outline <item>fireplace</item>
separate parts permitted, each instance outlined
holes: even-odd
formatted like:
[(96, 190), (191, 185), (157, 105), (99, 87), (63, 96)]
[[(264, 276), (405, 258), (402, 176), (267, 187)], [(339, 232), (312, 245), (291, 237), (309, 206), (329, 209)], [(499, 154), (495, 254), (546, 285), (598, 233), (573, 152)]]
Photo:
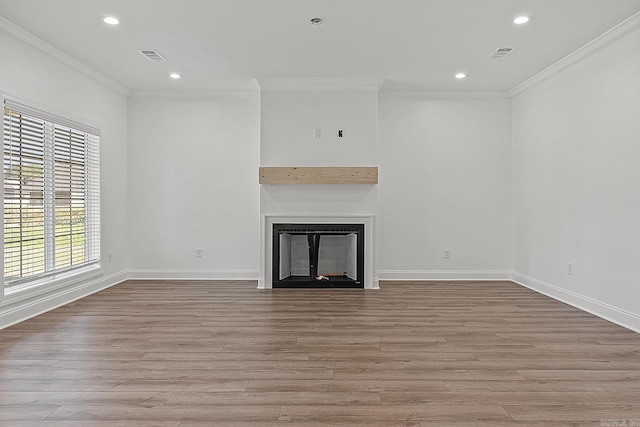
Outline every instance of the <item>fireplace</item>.
[(272, 231), (272, 288), (364, 288), (364, 261), (365, 257), (364, 224), (290, 223), (274, 223)]
[[(350, 239), (353, 244), (354, 237), (344, 237), (356, 233), (356, 249), (355, 256), (351, 255), (346, 262), (355, 259), (358, 263), (355, 274), (344, 267), (344, 264), (333, 264), (329, 270), (324, 270), (326, 264), (318, 262), (318, 275), (347, 273), (347, 276), (352, 275), (354, 279), (350, 286), (366, 290), (379, 288), (377, 276), (375, 243), (376, 215), (363, 213), (346, 214), (327, 212), (311, 215), (297, 212), (292, 214), (273, 213), (261, 215), (260, 238), (260, 270), (258, 282), (258, 289), (268, 289), (289, 286), (306, 288), (321, 287), (333, 287), (338, 280), (310, 280), (311, 274), (307, 263), (309, 259), (309, 239), (306, 235), (307, 227), (318, 228), (321, 233), (338, 226), (347, 226), (351, 229), (343, 229), (336, 232), (341, 234), (319, 236), (318, 260), (322, 261), (322, 256), (326, 254), (325, 245), (338, 243), (330, 240)], [(281, 259), (277, 260), (277, 268), (273, 267), (276, 253), (280, 258), (279, 233), (274, 233), (274, 225), (298, 227), (299, 231), (298, 237), (284, 237), (284, 243), (288, 248), (289, 244), (303, 257), (303, 261), (288, 258), (296, 269), (291, 272), (304, 276), (300, 281), (307, 283), (298, 285), (278, 283), (289, 276), (281, 276)], [(283, 192), (287, 194), (291, 186), (277, 187), (277, 198), (283, 198)], [(341, 254), (345, 252), (347, 241), (339, 245)], [(287, 261), (283, 261), (283, 274), (288, 268)], [(299, 210), (298, 206), (286, 206), (291, 210)], [(324, 207), (319, 205), (312, 208), (320, 210)], [(286, 242), (286, 239), (292, 239), (291, 243)], [(293, 277), (288, 282), (294, 282)], [(315, 241), (311, 240), (314, 248)], [(352, 246), (350, 252), (354, 254)], [(274, 247), (278, 248), (274, 254)]]

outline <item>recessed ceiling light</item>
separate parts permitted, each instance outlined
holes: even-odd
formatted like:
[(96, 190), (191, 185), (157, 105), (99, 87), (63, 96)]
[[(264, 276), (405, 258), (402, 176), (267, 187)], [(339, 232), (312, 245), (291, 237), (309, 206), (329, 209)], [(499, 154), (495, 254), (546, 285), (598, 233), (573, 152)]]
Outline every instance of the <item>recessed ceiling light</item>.
[(309, 21), (314, 25), (319, 25), (323, 23), (323, 20), (321, 18), (317, 17), (315, 18), (313, 18)]
[(178, 80), (177, 79), (183, 78), (181, 77), (183, 76), (177, 73), (171, 73), (170, 76), (170, 78)]
[(120, 20), (118, 18), (110, 16), (106, 16), (102, 18), (101, 19), (103, 23), (110, 25), (116, 25), (120, 24)]
[(515, 18), (513, 22), (516, 24), (521, 25), (530, 22), (531, 18), (532, 17), (526, 16), (519, 16)]
[(468, 77), (468, 74), (460, 72), (460, 73), (455, 74), (455, 78), (458, 79), (464, 79)]

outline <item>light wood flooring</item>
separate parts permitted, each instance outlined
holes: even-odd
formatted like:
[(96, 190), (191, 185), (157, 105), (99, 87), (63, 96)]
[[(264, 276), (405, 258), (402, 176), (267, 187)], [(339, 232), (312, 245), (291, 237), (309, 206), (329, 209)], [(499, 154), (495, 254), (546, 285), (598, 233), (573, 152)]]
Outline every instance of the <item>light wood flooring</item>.
[(257, 290), (254, 282), (203, 282), (140, 281), (123, 283), (0, 332), (0, 426), (88, 426), (93, 427), (168, 426), (421, 426), (640, 426), (640, 335), (509, 282), (453, 283), (383, 283), (381, 291), (297, 289)]

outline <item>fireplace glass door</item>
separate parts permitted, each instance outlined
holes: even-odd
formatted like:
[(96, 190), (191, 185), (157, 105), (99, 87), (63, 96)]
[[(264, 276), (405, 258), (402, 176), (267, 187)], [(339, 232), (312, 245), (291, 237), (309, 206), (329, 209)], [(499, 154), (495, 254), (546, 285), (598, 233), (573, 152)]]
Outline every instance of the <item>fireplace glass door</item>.
[(322, 224), (273, 224), (273, 250), (272, 254), (273, 264), (272, 286), (276, 288), (281, 287), (327, 287), (364, 288), (364, 224)]

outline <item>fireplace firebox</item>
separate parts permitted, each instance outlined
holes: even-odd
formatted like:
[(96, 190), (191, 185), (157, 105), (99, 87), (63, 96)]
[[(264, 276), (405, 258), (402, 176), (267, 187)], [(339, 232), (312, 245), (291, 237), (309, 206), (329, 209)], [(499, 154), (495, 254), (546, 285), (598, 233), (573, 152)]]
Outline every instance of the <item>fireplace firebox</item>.
[(272, 259), (273, 263), (272, 288), (364, 288), (364, 224), (331, 224), (327, 223), (317, 224), (291, 224), (273, 223), (273, 244)]

